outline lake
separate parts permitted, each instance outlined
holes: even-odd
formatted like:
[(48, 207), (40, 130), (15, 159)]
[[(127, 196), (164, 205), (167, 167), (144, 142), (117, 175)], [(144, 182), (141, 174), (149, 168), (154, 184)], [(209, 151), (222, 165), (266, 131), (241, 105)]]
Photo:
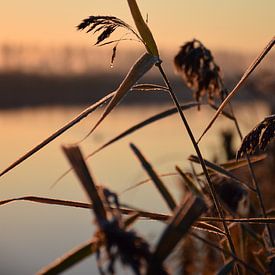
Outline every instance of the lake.
[[(41, 268), (77, 245), (90, 239), (95, 229), (92, 224), (93, 218), (89, 210), (78, 209), (60, 206), (45, 205), (28, 202), (15, 202), (0, 207), (1, 230), (0, 228), (0, 273), (4, 275), (25, 275), (33, 274)], [(107, 148), (88, 160), (88, 165), (96, 181), (119, 193), (128, 187), (142, 180), (148, 178), (129, 146), (130, 141), (134, 143), (144, 154), (159, 173), (174, 172), (176, 164), (185, 169), (190, 169), (190, 165), (187, 159), (190, 154), (194, 154), (192, 146), (178, 115), (173, 115), (140, 130)], [(98, 118), (102, 110), (98, 110), (29, 159), (0, 179), (0, 200), (31, 195), (87, 202), (88, 201), (76, 177), (71, 173), (64, 178), (53, 188), (50, 187), (55, 181), (69, 166), (67, 161), (61, 149), (61, 145), (77, 142), (87, 134)], [(10, 110), (0, 111), (1, 143), (0, 142), (1, 156), (0, 169), (2, 170), (28, 150), (45, 138), (81, 111), (82, 107), (45, 107), (45, 108)], [(87, 155), (108, 140), (136, 123), (170, 107), (162, 104), (161, 106), (131, 107), (121, 107), (114, 110), (110, 117), (105, 120), (93, 134), (80, 144), (83, 154)], [(142, 209), (164, 213), (170, 213), (153, 185), (148, 183), (120, 196), (121, 201), (138, 207)], [(218, 156), (221, 161), (225, 160), (220, 134), (222, 130), (234, 129), (233, 123), (226, 118), (219, 118), (217, 122), (200, 144), (204, 157), (211, 160)], [(248, 132), (255, 124), (268, 114), (268, 110), (263, 104), (252, 104), (244, 106), (237, 105), (237, 116), (240, 121), (244, 133)], [(203, 107), (199, 113), (195, 108), (185, 112), (196, 137), (200, 135), (213, 113), (208, 107)], [(162, 226), (159, 222), (141, 220), (133, 227), (152, 243), (157, 242)], [(64, 274), (97, 274), (96, 262), (91, 256)], [(180, 198), (181, 193), (178, 187), (178, 177), (165, 178), (175, 197)], [(234, 142), (236, 149), (241, 143), (236, 136)], [(121, 271), (120, 274), (127, 274), (127, 271)]]

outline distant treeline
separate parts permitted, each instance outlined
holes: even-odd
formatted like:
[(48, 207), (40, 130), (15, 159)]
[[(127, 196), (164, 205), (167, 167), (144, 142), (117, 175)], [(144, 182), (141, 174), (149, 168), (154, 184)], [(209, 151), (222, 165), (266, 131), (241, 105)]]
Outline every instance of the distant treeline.
[[(0, 108), (10, 108), (34, 106), (53, 105), (89, 105), (115, 89), (124, 77), (122, 75), (114, 74), (102, 74), (90, 76), (88, 75), (72, 75), (68, 76), (52, 75), (22, 74), (23, 73), (0, 73)], [(149, 104), (169, 101), (169, 97), (164, 93), (159, 92), (157, 97), (151, 92), (131, 92), (131, 95), (126, 98), (126, 103), (145, 103)], [(182, 88), (181, 98), (182, 97), (186, 99), (191, 97), (191, 93), (185, 89), (180, 80), (176, 80), (176, 85)], [(162, 83), (162, 79), (150, 77), (145, 79), (145, 82), (156, 83)]]
[[(88, 105), (115, 89), (136, 59), (141, 53), (138, 49), (118, 48), (114, 69), (110, 69), (111, 48), (81, 47), (75, 47), (65, 46), (56, 48), (2, 44), (0, 48), (0, 108), (12, 108), (30, 106), (53, 105), (77, 105), (81, 104)], [(275, 55), (269, 55), (253, 75), (236, 98), (240, 100), (251, 100), (259, 95), (263, 99), (263, 92), (266, 96), (267, 102), (275, 107), (275, 100), (268, 96), (275, 91), (274, 67)], [(229, 89), (233, 87), (249, 64), (253, 59), (254, 55), (246, 55), (234, 52), (213, 51), (214, 56), (222, 71)], [(173, 57), (179, 48), (162, 51), (163, 65), (180, 99), (185, 100), (192, 100), (191, 93), (183, 84), (179, 77), (174, 74)], [(123, 102), (134, 104), (154, 104), (171, 102), (168, 94), (160, 93), (157, 97), (149, 92), (134, 92)], [(143, 81), (160, 84), (164, 83), (154, 68)]]
[[(19, 72), (0, 73), (0, 108), (12, 108), (34, 106), (57, 105), (89, 105), (115, 89), (124, 77), (120, 74), (115, 74), (113, 70), (112, 72), (104, 74), (103, 73), (90, 75), (86, 74), (78, 75), (46, 75), (19, 73)], [(242, 100), (252, 100), (265, 96), (269, 104), (275, 96), (271, 96), (275, 89), (275, 81), (271, 74), (266, 73), (252, 78), (235, 99)], [(131, 92), (130, 96), (126, 97), (123, 104), (147, 104), (170, 103), (169, 95), (163, 92), (158, 92), (158, 96), (155, 95), (156, 92)], [(170, 81), (175, 89), (180, 100), (192, 100), (191, 92), (186, 88), (178, 77), (174, 76)], [(144, 83), (152, 83), (163, 84), (162, 79), (154, 74), (152, 74), (144, 78)], [(239, 76), (237, 76), (231, 79), (227, 79), (226, 83), (229, 88), (237, 81)], [(270, 104), (275, 106), (275, 102)]]

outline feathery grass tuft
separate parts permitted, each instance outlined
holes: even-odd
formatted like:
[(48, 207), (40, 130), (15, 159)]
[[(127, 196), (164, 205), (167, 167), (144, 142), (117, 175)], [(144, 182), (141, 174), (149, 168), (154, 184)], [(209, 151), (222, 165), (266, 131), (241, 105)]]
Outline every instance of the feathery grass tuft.
[(82, 21), (77, 27), (78, 30), (82, 30), (86, 29), (87, 34), (88, 33), (93, 31), (94, 35), (96, 33), (100, 33), (97, 38), (97, 43), (96, 41), (95, 45), (99, 45), (108, 38), (109, 38), (112, 33), (118, 28), (123, 28), (129, 31), (135, 35), (138, 40), (141, 40), (140, 36), (138, 35), (132, 27), (120, 19), (116, 17), (112, 16), (90, 16)]

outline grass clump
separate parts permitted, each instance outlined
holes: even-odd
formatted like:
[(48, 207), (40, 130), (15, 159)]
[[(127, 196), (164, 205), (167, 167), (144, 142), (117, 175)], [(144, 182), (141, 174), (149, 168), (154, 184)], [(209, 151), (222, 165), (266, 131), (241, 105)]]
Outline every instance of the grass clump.
[[(109, 102), (100, 118), (85, 137), (76, 144), (62, 147), (64, 152), (69, 161), (71, 167), (59, 180), (67, 174), (70, 170), (74, 171), (90, 201), (89, 205), (79, 202), (37, 197), (25, 197), (9, 199), (0, 202), (0, 206), (20, 199), (34, 202), (92, 209), (96, 231), (91, 239), (40, 270), (37, 274), (59, 274), (89, 256), (95, 254), (97, 258), (98, 268), (101, 274), (115, 274), (115, 264), (118, 260), (135, 274), (174, 274), (169, 262), (174, 251), (180, 251), (180, 270), (185, 273), (196, 274), (197, 269), (211, 270), (211, 274), (275, 274), (275, 265), (273, 232), (271, 226), (275, 221), (272, 210), (266, 208), (263, 195), (252, 164), (266, 159), (266, 155), (260, 155), (250, 158), (246, 155), (255, 152), (256, 148), (265, 149), (274, 137), (274, 114), (259, 124), (245, 137), (237, 154), (237, 158), (246, 157), (238, 161), (232, 160), (222, 164), (214, 163), (204, 158), (198, 143), (213, 124), (220, 113), (233, 122), (241, 139), (242, 135), (233, 107), (229, 102), (244, 82), (274, 45), (274, 37), (252, 64), (232, 91), (228, 93), (221, 76), (221, 71), (212, 54), (200, 41), (194, 40), (184, 44), (174, 59), (176, 69), (188, 87), (192, 89), (195, 95), (196, 102), (180, 104), (163, 68), (157, 45), (150, 29), (143, 19), (135, 0), (127, 0), (137, 30), (115, 16), (90, 16), (82, 21), (76, 28), (98, 35), (95, 45), (105, 45), (115, 43), (112, 56), (112, 63), (115, 57), (116, 49), (119, 42), (128, 38), (123, 37), (119, 39), (108, 41), (117, 28), (123, 28), (130, 32), (144, 46), (145, 52), (133, 65), (118, 88), (85, 110), (1, 172), (1, 176), (13, 169), (94, 111), (104, 103)], [(129, 145), (149, 177), (145, 181), (131, 186), (128, 190), (149, 182), (153, 182), (170, 211), (170, 215), (159, 213), (147, 212), (121, 203), (118, 195), (104, 187), (97, 184), (87, 167), (86, 160), (128, 135), (140, 129), (175, 113), (179, 115), (182, 123), (189, 136), (196, 154), (189, 157), (189, 161), (200, 165), (202, 171), (197, 173), (193, 165), (191, 171), (185, 171), (175, 164), (175, 171), (163, 176), (177, 175), (180, 179), (184, 192), (182, 200), (177, 201), (163, 182), (162, 177), (135, 144)], [(86, 157), (82, 155), (78, 144), (94, 132), (128, 93), (136, 91), (165, 91), (171, 98), (176, 107), (158, 114), (131, 127), (102, 145)], [(191, 127), (183, 111), (200, 105), (205, 94), (208, 98), (208, 104), (218, 110), (198, 141), (195, 140)], [(151, 220), (157, 220), (165, 223), (165, 227), (155, 247), (129, 227), (142, 217)], [(136, 83), (155, 66), (164, 80), (162, 84)], [(235, 173), (237, 169), (242, 172), (245, 166), (249, 167), (250, 180), (241, 178)], [(205, 252), (199, 254), (198, 241)], [(228, 109), (223, 110), (228, 103)], [(189, 250), (191, 254), (185, 252)]]

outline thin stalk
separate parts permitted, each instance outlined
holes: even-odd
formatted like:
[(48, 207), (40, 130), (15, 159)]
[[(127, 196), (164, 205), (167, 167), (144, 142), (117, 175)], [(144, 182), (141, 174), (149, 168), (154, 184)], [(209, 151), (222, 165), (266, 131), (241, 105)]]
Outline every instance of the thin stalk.
[(166, 75), (160, 63), (155, 64), (158, 68), (163, 78), (163, 79), (169, 90), (169, 93), (176, 107), (190, 138), (200, 161), (202, 168), (207, 180), (212, 198), (218, 214), (219, 216), (222, 220), (223, 225), (229, 244), (231, 250), (234, 255), (236, 254), (233, 242), (227, 225), (225, 221), (224, 220), (224, 215), (222, 211), (222, 208), (217, 197), (214, 187), (212, 183), (206, 167), (205, 163), (198, 145), (195, 139), (191, 129), (185, 117), (183, 112), (180, 107), (180, 105)]
[[(266, 210), (264, 205), (263, 200), (262, 194), (257, 180), (251, 162), (250, 158), (246, 153), (246, 157), (248, 164), (248, 166), (250, 174), (257, 196), (262, 213), (263, 217), (266, 218), (267, 218)], [(242, 142), (243, 137), (238, 121), (234, 113), (233, 107), (231, 103), (229, 101), (229, 106), (233, 119), (236, 129), (241, 140)], [(267, 223), (266, 226), (270, 240), (272, 247), (274, 247), (274, 240), (273, 238), (271, 229), (269, 225)]]

